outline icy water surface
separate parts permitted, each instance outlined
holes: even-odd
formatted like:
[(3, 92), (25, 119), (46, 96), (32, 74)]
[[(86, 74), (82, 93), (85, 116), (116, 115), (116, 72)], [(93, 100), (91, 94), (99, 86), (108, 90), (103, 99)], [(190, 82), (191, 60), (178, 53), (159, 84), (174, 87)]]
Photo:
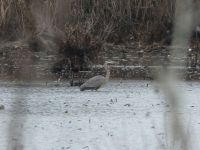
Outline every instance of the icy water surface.
[[(174, 149), (174, 140), (169, 137), (169, 116), (171, 115), (170, 104), (167, 103), (163, 94), (158, 88), (157, 84), (149, 81), (123, 81), (118, 80), (111, 81), (104, 87), (97, 91), (88, 91), (80, 92), (78, 87), (70, 87), (66, 84), (60, 86), (48, 85), (46, 87), (45, 83), (34, 84), (30, 86), (25, 84), (18, 86), (16, 84), (1, 82), (0, 89), (0, 105), (4, 105), (6, 109), (0, 110), (0, 150), (6, 150), (9, 146), (11, 150), (14, 144), (21, 143), (19, 147), (24, 148), (24, 150), (89, 150), (143, 150)], [(182, 98), (180, 108), (177, 115), (181, 118), (183, 127), (191, 137), (191, 150), (195, 150), (200, 149), (200, 82), (190, 82), (177, 85), (181, 89)]]

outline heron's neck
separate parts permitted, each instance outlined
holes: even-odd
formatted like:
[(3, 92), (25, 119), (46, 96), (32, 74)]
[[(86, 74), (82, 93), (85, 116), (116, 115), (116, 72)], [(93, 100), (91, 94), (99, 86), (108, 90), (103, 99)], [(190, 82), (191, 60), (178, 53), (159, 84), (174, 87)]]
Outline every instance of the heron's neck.
[(108, 81), (110, 77), (110, 68), (107, 68), (106, 73), (106, 81)]

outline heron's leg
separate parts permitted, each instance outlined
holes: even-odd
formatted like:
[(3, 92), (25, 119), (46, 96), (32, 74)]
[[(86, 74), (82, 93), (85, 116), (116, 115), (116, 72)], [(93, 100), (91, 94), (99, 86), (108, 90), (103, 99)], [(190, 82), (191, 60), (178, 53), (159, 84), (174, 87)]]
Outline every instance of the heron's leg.
[(95, 90), (96, 91), (101, 87), (96, 87)]

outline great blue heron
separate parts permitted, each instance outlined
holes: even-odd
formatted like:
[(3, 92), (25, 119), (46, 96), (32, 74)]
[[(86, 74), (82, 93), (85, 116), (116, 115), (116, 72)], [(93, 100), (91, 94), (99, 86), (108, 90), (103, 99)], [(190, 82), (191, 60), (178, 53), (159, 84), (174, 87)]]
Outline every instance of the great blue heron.
[(104, 67), (106, 71), (106, 76), (98, 75), (93, 77), (89, 79), (83, 84), (80, 87), (80, 91), (89, 90), (97, 90), (102, 86), (108, 82), (110, 75), (110, 66), (108, 65), (113, 64), (116, 62), (110, 61), (106, 61), (104, 65)]

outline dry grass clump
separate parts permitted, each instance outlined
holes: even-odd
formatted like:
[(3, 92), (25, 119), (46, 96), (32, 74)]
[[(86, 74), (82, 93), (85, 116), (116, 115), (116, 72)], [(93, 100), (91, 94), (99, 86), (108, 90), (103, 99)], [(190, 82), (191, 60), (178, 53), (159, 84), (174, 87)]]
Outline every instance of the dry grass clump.
[(73, 26), (73, 27), (69, 25), (65, 27), (65, 38), (64, 45), (67, 46), (67, 45), (72, 47), (76, 47), (80, 49), (96, 49), (96, 50), (101, 48), (102, 44), (101, 40), (97, 37), (89, 32), (87, 31), (86, 27), (81, 26), (77, 25)]
[(30, 1), (28, 0), (14, 0), (16, 1), (10, 0), (1, 0), (0, 3), (0, 38), (3, 39), (14, 40), (25, 37), (27, 35), (34, 30), (34, 26), (33, 19), (32, 15), (30, 11)]
[(81, 27), (78, 25), (73, 26), (75, 27), (67, 26), (65, 28), (65, 37), (61, 42), (58, 52), (58, 57), (59, 57), (56, 64), (53, 66), (52, 71), (52, 72), (57, 73), (61, 71), (67, 69), (64, 67), (69, 66), (70, 66), (80, 70), (85, 68), (76, 68), (77, 66), (75, 65), (82, 66), (83, 66), (92, 62), (98, 61), (97, 60), (97, 55), (100, 49), (101, 49), (102, 43), (99, 39), (94, 36), (89, 32), (88, 33), (84, 27), (79, 28)]
[(71, 6), (68, 15), (70, 19), (68, 22), (73, 24), (86, 25), (91, 33), (98, 36), (102, 41), (117, 42), (124, 42), (131, 38), (137, 40), (143, 40), (145, 33), (158, 34), (162, 36), (164, 33), (159, 32), (165, 32), (171, 28), (174, 14), (174, 1), (170, 0), (166, 1), (162, 0), (157, 1), (153, 0), (130, 0), (126, 1), (122, 0), (109, 0), (105, 1), (95, 0), (86, 1), (80, 0), (75, 1), (77, 2), (73, 2), (68, 1), (68, 4)]
[[(146, 35), (150, 36), (152, 40), (160, 40), (164, 36), (166, 31), (171, 29), (174, 15), (174, 0), (126, 0), (128, 1), (120, 0), (108, 0), (104, 1), (100, 0), (66, 0), (36, 0), (32, 1), (28, 0), (0, 0), (0, 32), (3, 38), (7, 38), (11, 36), (16, 39), (31, 36), (35, 33), (40, 32), (48, 27), (53, 28), (57, 28), (62, 31), (72, 28), (77, 29), (84, 28), (85, 34), (90, 34), (103, 42), (125, 42), (128, 40), (144, 40)], [(67, 37), (70, 38), (69, 34)]]

